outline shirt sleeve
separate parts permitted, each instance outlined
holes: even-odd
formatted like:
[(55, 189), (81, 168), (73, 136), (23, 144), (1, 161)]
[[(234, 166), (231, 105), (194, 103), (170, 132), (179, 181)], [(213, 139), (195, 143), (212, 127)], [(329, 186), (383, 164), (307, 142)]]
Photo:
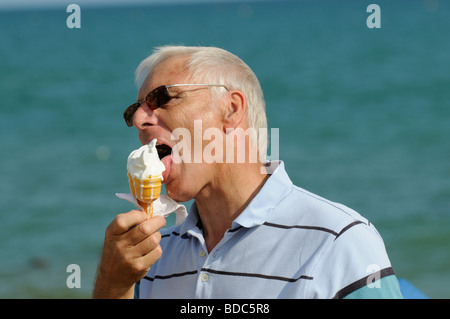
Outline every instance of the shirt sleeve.
[(402, 298), (398, 282), (390, 262), (382, 239), (373, 225), (353, 222), (342, 228), (343, 229), (335, 238), (330, 241), (324, 250), (315, 270), (314, 281), (310, 293), (315, 298), (333, 298), (337, 299), (348, 298), (385, 298), (389, 299)]

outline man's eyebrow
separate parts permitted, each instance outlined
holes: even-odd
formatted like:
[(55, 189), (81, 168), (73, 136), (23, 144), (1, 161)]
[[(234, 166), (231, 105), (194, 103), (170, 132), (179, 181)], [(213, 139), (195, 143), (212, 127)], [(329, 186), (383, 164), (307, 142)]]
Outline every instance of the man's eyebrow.
[(188, 89), (181, 87), (170, 87), (171, 88), (168, 88), (169, 94), (170, 96), (181, 95), (185, 95), (188, 90)]
[(147, 95), (151, 92), (153, 91), (151, 90), (147, 91), (143, 91), (146, 93), (141, 94), (140, 92), (142, 91), (139, 91), (137, 97), (137, 101), (142, 101), (146, 99)]
[(183, 88), (181, 87), (169, 87), (168, 89), (169, 93), (173, 92), (176, 93), (180, 93), (184, 92)]

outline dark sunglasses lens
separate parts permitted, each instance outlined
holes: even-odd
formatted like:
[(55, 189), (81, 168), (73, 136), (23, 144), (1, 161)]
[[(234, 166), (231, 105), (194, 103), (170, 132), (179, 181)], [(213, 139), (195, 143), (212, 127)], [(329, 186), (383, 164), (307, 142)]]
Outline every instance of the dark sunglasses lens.
[(129, 125), (129, 127), (133, 126), (133, 116), (137, 109), (139, 108), (140, 104), (138, 103), (134, 103), (127, 108), (124, 113), (123, 116), (128, 127)]
[(150, 109), (154, 110), (162, 106), (168, 102), (169, 102), (170, 98), (169, 93), (166, 87), (167, 86), (160, 86), (148, 94), (146, 98), (146, 102)]
[[(170, 99), (169, 93), (167, 87), (163, 85), (163, 86), (158, 87), (151, 91), (146, 97), (145, 101), (151, 110), (154, 110), (160, 107), (169, 102), (171, 98)], [(128, 107), (125, 111), (123, 115), (126, 123), (129, 127), (133, 126), (133, 117), (138, 108), (140, 107), (141, 103), (137, 102)]]

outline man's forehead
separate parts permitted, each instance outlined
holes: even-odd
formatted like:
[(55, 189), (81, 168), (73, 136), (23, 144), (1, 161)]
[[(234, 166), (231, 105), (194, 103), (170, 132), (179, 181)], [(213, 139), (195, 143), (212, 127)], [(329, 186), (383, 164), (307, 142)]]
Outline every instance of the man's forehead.
[(188, 70), (186, 65), (187, 57), (172, 57), (163, 61), (154, 67), (154, 69), (148, 74), (143, 83), (140, 89), (140, 94), (143, 92), (149, 92), (153, 89), (159, 86), (164, 85), (168, 85), (180, 83), (184, 83), (188, 77)]

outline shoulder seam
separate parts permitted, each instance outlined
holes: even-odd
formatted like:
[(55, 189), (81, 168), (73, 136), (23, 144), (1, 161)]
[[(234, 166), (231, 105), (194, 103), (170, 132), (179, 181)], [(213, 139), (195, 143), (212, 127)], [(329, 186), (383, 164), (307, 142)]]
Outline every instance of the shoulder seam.
[(366, 224), (363, 221), (357, 220), (353, 222), (344, 227), (336, 236), (337, 237), (333, 240), (335, 240), (339, 237), (345, 232), (349, 229), (353, 227), (354, 226), (361, 224)]

